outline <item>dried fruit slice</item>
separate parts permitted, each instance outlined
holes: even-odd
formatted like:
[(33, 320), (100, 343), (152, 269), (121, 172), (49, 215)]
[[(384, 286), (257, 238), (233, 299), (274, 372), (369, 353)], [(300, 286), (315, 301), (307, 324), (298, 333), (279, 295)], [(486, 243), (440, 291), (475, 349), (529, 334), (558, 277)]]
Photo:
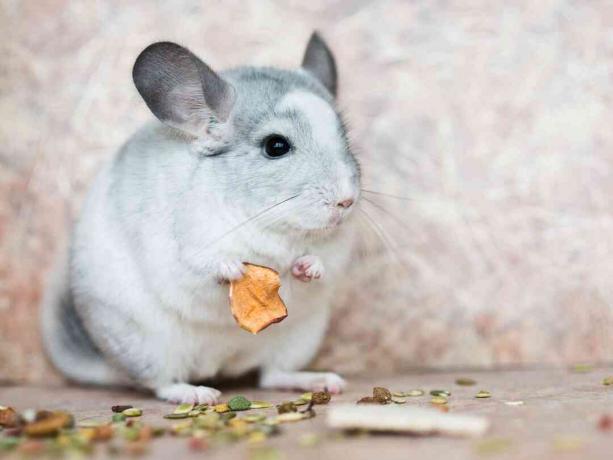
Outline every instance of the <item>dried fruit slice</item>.
[(287, 315), (287, 310), (278, 293), (280, 285), (280, 277), (276, 271), (266, 267), (246, 263), (245, 275), (239, 280), (231, 282), (229, 293), (232, 313), (240, 327), (252, 333), (256, 334), (270, 325), (283, 320)]

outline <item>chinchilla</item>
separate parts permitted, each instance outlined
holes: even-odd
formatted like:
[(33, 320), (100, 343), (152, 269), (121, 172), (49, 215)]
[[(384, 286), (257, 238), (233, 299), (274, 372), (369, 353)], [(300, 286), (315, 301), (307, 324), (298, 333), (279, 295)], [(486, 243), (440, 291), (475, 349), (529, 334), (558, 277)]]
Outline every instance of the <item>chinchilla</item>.
[[(312, 359), (323, 339), (335, 290), (348, 268), (356, 235), (354, 210), (360, 194), (360, 170), (348, 144), (345, 127), (335, 104), (337, 77), (333, 55), (319, 34), (312, 34), (299, 69), (291, 70), (263, 67), (241, 67), (217, 73), (182, 45), (166, 42), (152, 44), (139, 54), (133, 69), (133, 83), (156, 118), (133, 135), (95, 179), (74, 228), (68, 250), (55, 271), (44, 298), (42, 323), (45, 345), (52, 362), (68, 379), (87, 384), (132, 385), (152, 391), (160, 398), (175, 402), (215, 403), (221, 392), (196, 383), (259, 369), (261, 387), (341, 391), (346, 383), (336, 373), (300, 372)], [(270, 267), (281, 273), (281, 294), (290, 312), (286, 320), (254, 336), (238, 327), (229, 309), (228, 282), (242, 277), (245, 261)]]

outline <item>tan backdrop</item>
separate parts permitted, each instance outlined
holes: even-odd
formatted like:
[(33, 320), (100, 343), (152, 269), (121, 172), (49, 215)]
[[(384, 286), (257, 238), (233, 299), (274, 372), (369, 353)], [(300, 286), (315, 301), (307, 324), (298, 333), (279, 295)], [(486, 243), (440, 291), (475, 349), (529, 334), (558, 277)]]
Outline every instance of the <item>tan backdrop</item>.
[(277, 2), (267, 0), (131, 2), (1, 1), (0, 141), (0, 379), (40, 380), (51, 375), (40, 352), (36, 311), (43, 280), (94, 173), (132, 131), (150, 116), (131, 83), (131, 65), (140, 50), (154, 40), (171, 39), (189, 46), (217, 69), (242, 64), (296, 66), (311, 29), (319, 28), (335, 50), (341, 74), (341, 103), (352, 128), (352, 139), (365, 169), (365, 188), (410, 197), (410, 201), (374, 195), (362, 206), (381, 228), (363, 228), (367, 254), (353, 265), (350, 289), (339, 289), (338, 310), (317, 366), (349, 371), (415, 366), (473, 366), (613, 360), (613, 184), (612, 73), (613, 59), (613, 9), (608, 2), (542, 1), (328, 1), (320, 0)]

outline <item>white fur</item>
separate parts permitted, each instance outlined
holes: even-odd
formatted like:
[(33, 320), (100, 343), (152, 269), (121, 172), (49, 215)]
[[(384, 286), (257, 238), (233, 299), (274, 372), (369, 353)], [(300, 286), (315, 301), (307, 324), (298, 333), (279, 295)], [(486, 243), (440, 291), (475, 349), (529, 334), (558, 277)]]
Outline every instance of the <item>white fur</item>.
[[(181, 196), (181, 200), (194, 205), (193, 220), (189, 225), (207, 231), (179, 260), (176, 255), (186, 248), (178, 248), (171, 222), (175, 205), (167, 183), (154, 180), (149, 186), (146, 210), (134, 205), (135, 197), (143, 193), (138, 173), (125, 182), (119, 199), (110, 193), (117, 181), (110, 168), (102, 172), (90, 192), (74, 235), (72, 268), (72, 289), (86, 325), (96, 345), (109, 357), (112, 367), (120, 371), (138, 369), (138, 384), (154, 390), (162, 398), (174, 400), (192, 399), (196, 402), (210, 397), (210, 392), (202, 395), (197, 388), (171, 387), (175, 382), (182, 383), (219, 376), (236, 376), (255, 368), (262, 368), (264, 384), (272, 386), (279, 372), (295, 371), (307, 365), (319, 347), (328, 322), (329, 308), (335, 285), (345, 269), (353, 242), (354, 229), (350, 221), (342, 225), (329, 238), (265, 232), (253, 225), (238, 232), (227, 242), (221, 241), (202, 252), (198, 250), (229, 228), (224, 222), (235, 211), (220, 206), (218, 201)], [(289, 316), (281, 324), (272, 326), (256, 336), (247, 333), (237, 326), (229, 310), (227, 285), (218, 284), (219, 275), (231, 278), (238, 276), (238, 267), (234, 261), (248, 261), (273, 267), (282, 274), (281, 295), (288, 306)], [(186, 181), (191, 166), (184, 156), (191, 147), (183, 142), (160, 137), (156, 128), (148, 127), (127, 148), (145, 152), (150, 146), (166, 150), (165, 155), (143, 153), (146, 163), (139, 165), (148, 171), (147, 181), (171, 169), (176, 182)], [(291, 275), (291, 265), (308, 253), (318, 254), (311, 269), (326, 270), (326, 280), (318, 280), (317, 286), (301, 282)], [(295, 374), (290, 386), (309, 390), (320, 387), (320, 379)], [(330, 388), (343, 388), (334, 378), (323, 376), (323, 382)], [(201, 257), (199, 271), (185, 262), (196, 262)], [(118, 215), (116, 199), (126, 216)], [(217, 217), (198, 221), (196, 215)], [(172, 159), (181, 155), (181, 161)]]

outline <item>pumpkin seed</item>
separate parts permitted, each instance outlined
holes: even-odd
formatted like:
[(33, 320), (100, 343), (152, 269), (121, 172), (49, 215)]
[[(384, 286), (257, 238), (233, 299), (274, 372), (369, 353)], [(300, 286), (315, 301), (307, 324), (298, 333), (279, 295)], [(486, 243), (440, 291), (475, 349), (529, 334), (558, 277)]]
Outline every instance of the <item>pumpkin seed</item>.
[(397, 392), (393, 392), (391, 396), (402, 397), (416, 397), (424, 395), (425, 393), (423, 390), (419, 389), (413, 389), (413, 390)]
[(181, 404), (172, 412), (175, 414), (187, 414), (192, 411), (194, 407), (194, 403), (183, 403), (185, 404)]
[(252, 401), (251, 400), (250, 409), (262, 409), (269, 408), (273, 407), (273, 404), (265, 401)]
[(257, 423), (262, 421), (266, 419), (266, 416), (263, 414), (250, 414), (245, 416), (241, 418), (246, 421), (248, 423)]
[(277, 407), (278, 414), (281, 414), (293, 412), (297, 412), (297, 408), (295, 404), (292, 402), (286, 402), (279, 404)]
[(392, 396), (391, 401), (397, 404), (405, 404), (407, 401), (408, 400), (398, 397)]
[(293, 401), (294, 405), (299, 406), (304, 405), (309, 403), (309, 401), (300, 398)]
[(163, 416), (166, 419), (183, 419), (188, 418), (188, 414), (184, 413), (170, 413), (172, 414), (167, 414)]
[(476, 382), (474, 379), (468, 378), (459, 378), (454, 382), (458, 385), (463, 386), (472, 386), (476, 384)]
[(430, 393), (430, 395), (435, 396), (442, 396), (447, 398), (451, 396), (451, 392), (447, 390), (431, 390)]
[(448, 399), (445, 397), (441, 395), (437, 396), (434, 396), (432, 397), (430, 402), (434, 404), (439, 404), (441, 405), (446, 404), (448, 403)]
[(143, 412), (142, 409), (132, 407), (121, 412), (127, 417), (137, 417), (141, 416)]
[(120, 413), (116, 413), (115, 415), (114, 413), (111, 419), (113, 423), (118, 423), (122, 422), (126, 420), (126, 416), (124, 414)]
[(475, 398), (479, 398), (481, 399), (486, 398), (490, 398), (491, 397), (491, 393), (489, 391), (481, 390), (475, 396)]
[(219, 413), (223, 413), (231, 411), (227, 403), (221, 403), (214, 406), (213, 407), (215, 412)]
[(235, 411), (239, 411), (246, 410), (251, 408), (251, 403), (248, 399), (241, 395), (233, 397), (229, 400), (228, 405), (229, 409)]
[(505, 401), (505, 404), (509, 406), (519, 406), (524, 404), (524, 401), (518, 400), (514, 401)]
[(384, 403), (389, 402), (391, 399), (392, 395), (390, 391), (386, 388), (382, 387), (374, 387), (373, 390), (373, 398), (379, 402)]
[(330, 402), (331, 398), (331, 394), (326, 391), (322, 391), (324, 392), (315, 392), (313, 393), (310, 401), (314, 404), (322, 405), (323, 404), (327, 404)]
[(121, 413), (124, 411), (134, 407), (131, 405), (115, 405), (111, 407), (112, 412), (117, 413)]

